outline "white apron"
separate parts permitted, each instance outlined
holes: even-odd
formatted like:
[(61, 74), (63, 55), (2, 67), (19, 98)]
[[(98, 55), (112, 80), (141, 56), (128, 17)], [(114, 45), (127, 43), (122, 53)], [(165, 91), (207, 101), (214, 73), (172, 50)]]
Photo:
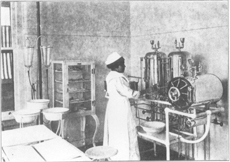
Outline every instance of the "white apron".
[(106, 115), (105, 113), (104, 133), (103, 146), (110, 146), (115, 148), (118, 150), (118, 154), (110, 158), (113, 160), (140, 160), (139, 150), (137, 136), (137, 132), (134, 118), (133, 117), (130, 105), (128, 98), (138, 98), (140, 93), (129, 88), (129, 83), (127, 78), (121, 73), (115, 71), (111, 71), (108, 75), (106, 79), (107, 87), (107, 92), (109, 96), (109, 100), (107, 104)]

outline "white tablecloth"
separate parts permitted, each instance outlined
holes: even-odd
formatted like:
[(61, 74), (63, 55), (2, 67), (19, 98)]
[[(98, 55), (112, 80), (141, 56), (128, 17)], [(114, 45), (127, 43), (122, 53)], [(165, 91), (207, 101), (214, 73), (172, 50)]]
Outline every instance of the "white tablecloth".
[(2, 147), (9, 146), (23, 145), (31, 143), (38, 142), (44, 140), (48, 140), (56, 137), (58, 136), (46, 127), (47, 126), (41, 125), (37, 125), (35, 126), (31, 126), (23, 128), (15, 129), (4, 131), (2, 133)]
[(55, 134), (44, 125), (36, 125), (38, 126), (33, 126), (22, 128), (4, 131), (2, 133), (2, 148), (3, 158), (7, 161), (26, 162), (26, 161), (30, 162), (37, 161), (35, 162), (42, 161), (91, 161), (83, 152), (73, 145)]

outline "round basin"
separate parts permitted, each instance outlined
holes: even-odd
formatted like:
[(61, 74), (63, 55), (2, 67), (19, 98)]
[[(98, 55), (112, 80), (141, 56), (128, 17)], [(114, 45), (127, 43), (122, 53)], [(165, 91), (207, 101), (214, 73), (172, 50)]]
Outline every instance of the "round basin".
[(57, 121), (62, 119), (62, 115), (68, 112), (70, 110), (67, 108), (59, 107), (55, 107), (53, 108), (49, 108), (42, 111), (43, 114), (47, 120), (53, 121)]
[(39, 109), (40, 110), (48, 108), (48, 105), (50, 101), (47, 99), (33, 99), (35, 100), (31, 100), (27, 102), (27, 108)]
[(141, 124), (143, 125), (141, 125), (143, 128), (145, 132), (150, 133), (159, 133), (163, 131), (165, 127), (165, 123), (158, 121), (151, 121), (149, 122), (145, 122)]
[(16, 121), (16, 122), (21, 123), (30, 123), (36, 120), (39, 114), (40, 114), (40, 110), (38, 109), (32, 109), (26, 108), (28, 109), (22, 109), (14, 112), (13, 115)]

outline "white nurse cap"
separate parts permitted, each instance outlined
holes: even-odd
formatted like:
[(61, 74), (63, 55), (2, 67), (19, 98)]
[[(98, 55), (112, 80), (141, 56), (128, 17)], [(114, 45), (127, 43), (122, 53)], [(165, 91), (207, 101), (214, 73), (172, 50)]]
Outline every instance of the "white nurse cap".
[(116, 61), (122, 57), (123, 56), (121, 56), (116, 52), (114, 52), (108, 56), (106, 61), (105, 62), (106, 65), (108, 65)]

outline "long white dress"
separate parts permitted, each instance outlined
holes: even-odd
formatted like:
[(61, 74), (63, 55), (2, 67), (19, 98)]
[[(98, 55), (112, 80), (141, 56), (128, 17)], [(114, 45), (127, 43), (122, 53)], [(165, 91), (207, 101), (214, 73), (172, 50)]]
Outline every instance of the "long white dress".
[(138, 98), (140, 94), (138, 91), (133, 91), (129, 86), (129, 82), (127, 78), (121, 73), (115, 71), (111, 71), (106, 78), (107, 88), (107, 92), (109, 96), (105, 117), (104, 129), (104, 133), (103, 146), (110, 146), (115, 148), (118, 150), (118, 154), (111, 158), (111, 160), (140, 160), (140, 157), (137, 137), (137, 133), (135, 121), (132, 113), (130, 105), (129, 98)]

